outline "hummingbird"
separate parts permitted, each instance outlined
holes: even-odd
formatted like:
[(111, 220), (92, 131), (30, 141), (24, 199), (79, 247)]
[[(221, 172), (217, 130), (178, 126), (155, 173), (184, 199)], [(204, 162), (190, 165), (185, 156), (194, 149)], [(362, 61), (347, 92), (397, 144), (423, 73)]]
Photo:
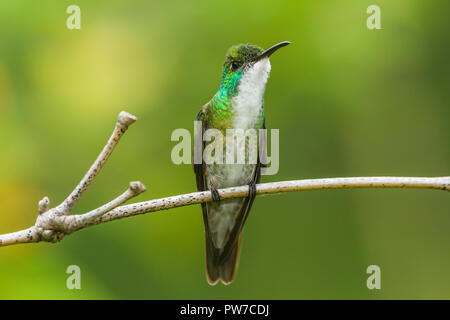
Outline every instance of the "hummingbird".
[[(213, 202), (201, 203), (205, 230), (206, 252), (206, 274), (208, 283), (213, 286), (220, 280), (224, 284), (229, 284), (234, 280), (239, 262), (242, 230), (256, 195), (256, 184), (260, 182), (262, 163), (258, 153), (256, 163), (227, 163), (225, 152), (222, 163), (207, 163), (203, 160), (193, 165), (196, 176), (197, 190), (202, 191), (211, 190)], [(266, 50), (252, 44), (241, 44), (233, 46), (227, 51), (222, 73), (221, 84), (219, 89), (212, 99), (201, 108), (197, 116), (197, 121), (201, 121), (201, 128), (194, 134), (203, 137), (207, 129), (218, 129), (223, 135), (224, 145), (228, 146), (226, 131), (230, 129), (256, 130), (265, 129), (264, 102), (264, 94), (271, 68), (269, 58), (274, 52), (291, 43), (284, 41), (273, 46)], [(221, 199), (217, 189), (243, 185), (249, 185), (249, 194), (246, 198)], [(245, 154), (245, 159), (249, 159), (249, 148), (247, 143), (237, 145)], [(201, 146), (202, 154), (207, 145), (202, 137)], [(260, 148), (265, 148), (265, 140), (259, 139)]]

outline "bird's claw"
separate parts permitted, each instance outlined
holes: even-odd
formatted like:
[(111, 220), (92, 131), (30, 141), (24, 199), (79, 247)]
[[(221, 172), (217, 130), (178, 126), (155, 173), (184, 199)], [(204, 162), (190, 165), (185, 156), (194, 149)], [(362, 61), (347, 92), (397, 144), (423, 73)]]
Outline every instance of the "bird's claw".
[(255, 181), (253, 181), (248, 184), (249, 188), (249, 197), (253, 197), (253, 199), (256, 195), (256, 185)]
[(214, 202), (220, 201), (220, 196), (218, 191), (212, 184), (211, 186), (211, 192), (212, 198)]

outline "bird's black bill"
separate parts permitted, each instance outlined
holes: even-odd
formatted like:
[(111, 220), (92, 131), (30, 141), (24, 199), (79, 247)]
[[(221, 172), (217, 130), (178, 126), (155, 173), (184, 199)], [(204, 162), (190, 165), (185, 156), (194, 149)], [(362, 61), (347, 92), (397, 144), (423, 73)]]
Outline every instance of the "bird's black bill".
[(281, 48), (290, 44), (292, 42), (287, 41), (283, 41), (283, 42), (277, 44), (273, 46), (266, 50), (255, 58), (254, 60), (255, 62), (267, 57), (269, 57), (276, 51)]

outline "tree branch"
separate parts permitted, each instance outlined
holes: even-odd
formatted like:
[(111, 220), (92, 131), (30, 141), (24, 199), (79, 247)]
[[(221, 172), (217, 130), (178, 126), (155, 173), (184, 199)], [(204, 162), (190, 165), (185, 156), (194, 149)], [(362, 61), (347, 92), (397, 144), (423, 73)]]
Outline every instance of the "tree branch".
[[(94, 225), (131, 216), (212, 201), (211, 191), (197, 192), (119, 206), (147, 189), (141, 182), (131, 182), (129, 188), (117, 198), (98, 208), (83, 214), (70, 214), (73, 207), (80, 199), (83, 193), (89, 186), (101, 169), (121, 137), (132, 123), (136, 121), (136, 117), (126, 112), (120, 112), (118, 121), (111, 136), (103, 150), (80, 182), (68, 197), (57, 207), (49, 209), (50, 203), (46, 196), (39, 202), (38, 209), (39, 213), (35, 225), (27, 229), (7, 234), (0, 235), (0, 247), (14, 244), (38, 242), (42, 241), (51, 242), (56, 242), (75, 231)], [(425, 178), (421, 177), (366, 177), (311, 179), (275, 182), (260, 184), (256, 185), (256, 195), (286, 192), (331, 189), (358, 188), (410, 188), (433, 189), (450, 191), (450, 176)], [(218, 190), (221, 199), (244, 197), (248, 196), (249, 186), (239, 186)]]

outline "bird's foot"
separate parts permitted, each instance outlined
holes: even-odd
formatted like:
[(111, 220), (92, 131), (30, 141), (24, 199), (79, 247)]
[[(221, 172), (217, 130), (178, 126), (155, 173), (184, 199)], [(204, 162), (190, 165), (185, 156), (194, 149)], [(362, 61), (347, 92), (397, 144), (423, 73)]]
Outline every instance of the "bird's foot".
[(249, 197), (254, 199), (256, 196), (256, 182), (254, 181), (252, 181), (248, 184), (249, 188)]
[(214, 202), (220, 201), (220, 196), (218, 191), (213, 184), (212, 186), (211, 184), (211, 192), (212, 198)]

